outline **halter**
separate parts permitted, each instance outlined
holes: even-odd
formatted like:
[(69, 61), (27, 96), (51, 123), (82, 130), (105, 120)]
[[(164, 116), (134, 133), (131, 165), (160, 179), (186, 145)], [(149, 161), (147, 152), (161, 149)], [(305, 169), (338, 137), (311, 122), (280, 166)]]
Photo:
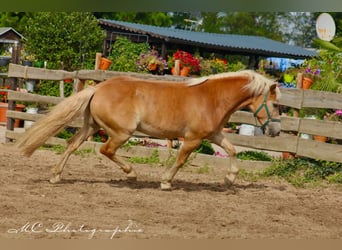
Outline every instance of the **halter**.
[(264, 132), (265, 127), (271, 122), (280, 122), (280, 119), (278, 119), (272, 118), (268, 107), (267, 105), (267, 101), (269, 93), (269, 90), (264, 97), (264, 101), (263, 102), (257, 109), (254, 113), (253, 115), (254, 115), (256, 122), (257, 125), (257, 115), (264, 107), (267, 114), (267, 119), (260, 127)]

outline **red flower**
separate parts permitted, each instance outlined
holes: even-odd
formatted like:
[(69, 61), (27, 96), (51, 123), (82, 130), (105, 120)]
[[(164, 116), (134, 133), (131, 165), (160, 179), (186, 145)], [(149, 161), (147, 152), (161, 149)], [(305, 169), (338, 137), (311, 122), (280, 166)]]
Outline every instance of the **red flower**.
[(173, 58), (173, 60), (179, 60), (180, 62), (180, 67), (190, 67), (192, 72), (196, 72), (200, 70), (199, 60), (195, 57), (193, 56), (189, 53), (185, 51), (179, 50), (178, 50), (174, 53)]
[(106, 134), (104, 130), (102, 130), (102, 129), (98, 131), (98, 134), (101, 136), (105, 136), (105, 134)]

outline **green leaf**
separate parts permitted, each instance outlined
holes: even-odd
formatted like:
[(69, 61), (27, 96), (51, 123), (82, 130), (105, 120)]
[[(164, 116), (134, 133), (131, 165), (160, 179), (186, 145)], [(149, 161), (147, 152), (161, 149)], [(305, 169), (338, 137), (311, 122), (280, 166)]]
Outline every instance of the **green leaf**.
[(329, 50), (338, 51), (338, 52), (342, 51), (342, 49), (333, 44), (333, 43), (319, 39), (313, 39), (314, 43), (325, 49)]

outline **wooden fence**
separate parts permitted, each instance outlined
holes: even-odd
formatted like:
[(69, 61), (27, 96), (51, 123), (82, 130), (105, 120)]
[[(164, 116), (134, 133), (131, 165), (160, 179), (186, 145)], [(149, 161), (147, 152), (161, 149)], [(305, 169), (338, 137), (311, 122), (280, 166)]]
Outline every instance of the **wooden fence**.
[[(272, 138), (265, 136), (247, 136), (230, 133), (226, 133), (227, 138), (235, 145), (247, 147), (260, 150), (265, 150), (281, 152), (290, 152), (302, 156), (329, 161), (342, 162), (342, 144), (337, 144), (325, 143), (319, 141), (304, 139), (300, 136), (303, 133), (313, 135), (321, 135), (340, 140), (342, 139), (342, 122), (326, 121), (286, 116), (282, 116), (281, 119), (282, 132), (280, 136)], [(60, 80), (71, 78), (82, 81), (87, 80), (101, 81), (119, 75), (131, 75), (143, 78), (164, 79), (175, 81), (181, 81), (187, 78), (171, 76), (156, 76), (148, 74), (143, 74), (119, 72), (96, 70), (83, 70), (72, 72), (27, 67), (11, 64), (9, 67), (8, 77), (50, 80)], [(319, 108), (342, 109), (342, 95), (334, 93), (299, 89), (281, 89), (282, 97), (280, 101), (281, 105), (290, 107), (295, 109), (310, 108)], [(57, 97), (50, 97), (13, 91), (8, 94), (8, 100), (56, 104), (64, 98)], [(233, 114), (229, 122), (250, 124), (255, 125), (255, 119), (250, 112), (239, 111)], [(35, 121), (41, 118), (43, 114), (31, 114), (13, 111), (8, 111), (7, 116), (11, 118)], [(6, 137), (10, 139), (18, 138), (18, 134), (11, 130), (6, 130)], [(72, 127), (79, 127), (83, 124), (80, 119), (68, 125)]]

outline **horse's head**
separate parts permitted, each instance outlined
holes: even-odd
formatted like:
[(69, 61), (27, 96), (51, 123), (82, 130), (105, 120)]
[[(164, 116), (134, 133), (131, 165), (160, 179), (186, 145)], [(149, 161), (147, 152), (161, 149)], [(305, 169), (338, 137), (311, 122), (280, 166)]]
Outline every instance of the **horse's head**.
[(269, 89), (264, 94), (253, 97), (253, 102), (249, 106), (249, 107), (258, 121), (261, 125), (261, 128), (267, 136), (279, 136), (281, 128), (280, 123), (280, 118), (278, 101), (280, 97), (280, 92), (276, 84), (273, 84), (269, 86)]

